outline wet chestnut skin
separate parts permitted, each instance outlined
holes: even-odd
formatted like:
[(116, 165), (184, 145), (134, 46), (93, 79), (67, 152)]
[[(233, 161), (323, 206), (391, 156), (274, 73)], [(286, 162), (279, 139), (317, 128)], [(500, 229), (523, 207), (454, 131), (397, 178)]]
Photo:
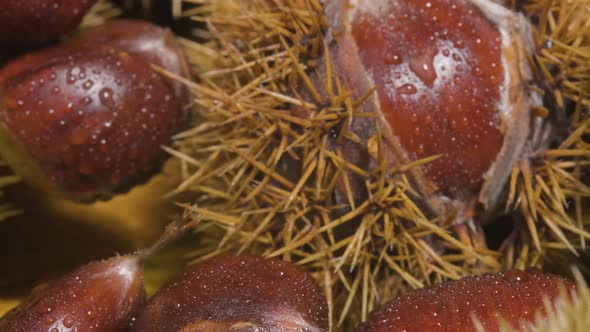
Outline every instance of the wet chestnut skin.
[[(358, 46), (359, 56), (369, 75), (377, 87), (381, 109), (389, 125), (410, 159), (415, 160), (442, 153), (442, 157), (423, 167), (427, 179), (437, 186), (440, 193), (453, 197), (470, 197), (478, 193), (483, 181), (483, 176), (495, 160), (502, 146), (503, 141), (499, 115), (500, 87), (504, 82), (502, 58), (502, 40), (499, 30), (477, 9), (464, 1), (448, 0), (387, 0), (382, 3), (383, 8), (367, 10), (354, 16), (351, 23), (352, 35)], [(374, 4), (366, 6), (380, 7)]]
[(499, 321), (500, 317), (519, 330), (524, 330), (527, 322), (533, 322), (537, 313), (544, 311), (544, 298), (555, 299), (559, 294), (561, 286), (574, 289), (575, 285), (572, 281), (556, 275), (548, 274), (535, 270), (522, 271), (513, 270), (505, 272), (468, 277), (455, 281), (448, 282), (441, 285), (412, 291), (389, 302), (381, 309), (371, 314), (367, 322), (362, 324), (359, 329), (360, 332), (403, 331), (443, 332), (448, 331), (476, 331), (472, 318), (475, 315), (487, 332), (499, 331)]
[(161, 289), (150, 299), (135, 321), (132, 331), (167, 331), (323, 331), (328, 329), (328, 306), (321, 290), (310, 275), (299, 267), (287, 262), (253, 256), (243, 256), (223, 255), (191, 266)]
[[(146, 21), (125, 19), (116, 19), (102, 25), (84, 30), (75, 38), (67, 43), (75, 48), (83, 48), (96, 49), (97, 45), (103, 45), (124, 50), (135, 56), (140, 57), (147, 62), (164, 69), (174, 75), (184, 78), (189, 78), (191, 74), (187, 61), (174, 35), (170, 30), (159, 27)], [(172, 84), (176, 97), (186, 103), (188, 96), (188, 89), (179, 81), (168, 79), (167, 83)]]
[[(0, 70), (0, 119), (5, 130), (5, 137), (19, 146), (19, 152), (1, 151), (17, 173), (26, 167), (15, 165), (28, 158), (39, 168), (33, 176), (25, 174), (23, 178), (43, 188), (57, 189), (78, 200), (86, 201), (98, 198), (108, 198), (111, 193), (124, 191), (153, 174), (161, 166), (164, 156), (160, 146), (169, 144), (172, 136), (183, 126), (187, 113), (183, 108), (187, 102), (188, 93), (182, 85), (155, 72), (151, 64), (167, 67), (176, 75), (188, 77), (188, 70), (181, 52), (168, 38), (172, 38), (165, 30), (140, 22), (126, 21), (93, 29), (66, 43), (19, 58)], [(120, 33), (116, 39), (111, 32), (119, 28), (128, 28), (128, 34)], [(11, 164), (15, 154), (26, 156)]]
[(77, 27), (86, 13), (98, 0), (4, 0), (0, 2), (0, 43), (4, 49), (19, 48), (36, 45), (55, 39), (63, 34), (72, 30)]
[[(323, 103), (330, 102), (324, 73), (335, 73), (354, 99), (358, 101), (355, 112), (378, 115), (372, 119), (361, 116), (353, 117), (347, 124), (346, 130), (354, 134), (355, 140), (334, 140), (330, 145), (341, 150), (344, 159), (362, 169), (373, 170), (381, 160), (392, 170), (420, 159), (438, 156), (438, 158), (408, 171), (413, 187), (421, 195), (420, 204), (428, 215), (446, 217), (453, 213), (458, 224), (476, 217), (486, 219), (493, 215), (501, 199), (513, 166), (525, 156), (538, 129), (531, 107), (541, 105), (541, 96), (528, 87), (533, 74), (526, 57), (533, 49), (530, 22), (523, 16), (499, 5), (491, 0), (472, 1), (456, 0), (381, 0), (333, 0), (324, 2), (331, 61), (320, 61), (317, 68), (308, 74), (319, 95), (302, 85), (297, 93), (307, 100)], [(334, 200), (339, 204), (346, 204), (349, 197), (360, 202), (367, 198), (365, 180), (361, 176), (349, 175), (350, 190), (337, 188)], [(311, 116), (306, 109), (294, 107), (293, 114), (302, 117)], [(378, 141), (383, 148), (378, 150)]]
[(43, 289), (36, 292), (22, 304), (4, 316), (0, 321), (0, 331), (7, 332), (42, 332), (65, 331), (97, 331), (106, 332), (125, 331), (131, 318), (143, 302), (145, 298), (142, 281), (143, 269), (140, 265), (136, 256), (120, 256), (101, 261), (93, 262), (77, 269), (47, 286)]
[(80, 54), (55, 60), (51, 65), (42, 67), (13, 79), (2, 85), (0, 92), (0, 118), (3, 124), (24, 147), (43, 170), (51, 184), (59, 187), (62, 191), (76, 193), (79, 199), (91, 198), (100, 193), (108, 193), (130, 185), (147, 174), (152, 174), (159, 165), (162, 154), (160, 145), (169, 143), (171, 137), (177, 130), (181, 107), (174, 97), (173, 93), (157, 73), (150, 69), (149, 64), (124, 52), (115, 51), (111, 53)]

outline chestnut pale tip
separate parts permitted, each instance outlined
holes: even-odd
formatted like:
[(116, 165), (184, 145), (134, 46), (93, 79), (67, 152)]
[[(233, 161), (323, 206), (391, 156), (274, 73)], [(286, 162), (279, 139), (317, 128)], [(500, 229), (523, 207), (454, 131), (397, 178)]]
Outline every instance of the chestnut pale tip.
[(97, 331), (112, 332), (121, 331), (125, 329), (145, 298), (143, 287), (143, 269), (137, 256), (121, 256), (87, 264), (58, 279), (39, 291), (33, 293), (30, 297), (0, 320), (0, 330), (4, 332), (59, 331)]
[(500, 331), (501, 319), (519, 331), (526, 331), (526, 326), (535, 320), (536, 315), (545, 315), (545, 300), (555, 301), (560, 294), (561, 288), (574, 289), (576, 285), (568, 279), (536, 270), (523, 271), (512, 270), (506, 272), (466, 277), (460, 280), (447, 282), (440, 285), (408, 292), (385, 304), (383, 308), (372, 313), (368, 321), (362, 324), (359, 331), (366, 332), (404, 331), (441, 332), (451, 331), (477, 332), (480, 325), (487, 332)]

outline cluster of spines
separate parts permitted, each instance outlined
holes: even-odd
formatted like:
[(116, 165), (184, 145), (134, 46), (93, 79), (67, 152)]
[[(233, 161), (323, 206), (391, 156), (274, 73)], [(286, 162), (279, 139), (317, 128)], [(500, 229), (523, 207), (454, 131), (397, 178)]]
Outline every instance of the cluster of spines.
[[(480, 252), (450, 235), (445, 227), (428, 220), (414, 203), (418, 198), (405, 175), (406, 170), (423, 162), (388, 169), (383, 158), (377, 156), (378, 164), (373, 170), (364, 170), (347, 161), (340, 149), (328, 145), (341, 139), (355, 141), (354, 135), (343, 129), (352, 116), (369, 116), (355, 113), (355, 107), (363, 100), (352, 100), (330, 62), (329, 49), (324, 47), (322, 19), (318, 13), (321, 7), (318, 1), (279, 1), (274, 4), (262, 1), (251, 2), (249, 6), (233, 1), (207, 3), (198, 8), (213, 38), (209, 45), (192, 46), (193, 56), (217, 59), (212, 70), (200, 74), (201, 83), (192, 84), (200, 110), (201, 124), (177, 137), (177, 151), (171, 151), (182, 161), (186, 179), (177, 190), (200, 192), (203, 201), (186, 209), (202, 220), (200, 228), (210, 235), (212, 225), (225, 231), (214, 255), (222, 251), (261, 251), (272, 257), (277, 256), (298, 262), (317, 272), (325, 287), (339, 322), (343, 322), (353, 305), (362, 307), (360, 320), (380, 301), (391, 296), (383, 293), (386, 288), (398, 292), (404, 283), (416, 288), (428, 283), (462, 276), (467, 268), (463, 262), (483, 260), (496, 269), (500, 265), (486, 252)], [(355, 202), (349, 180), (350, 173), (363, 178), (368, 199), (360, 203)], [(427, 244), (432, 237), (438, 237), (454, 255), (441, 256)], [(350, 208), (334, 205), (332, 198), (337, 186), (341, 186)], [(309, 117), (295, 117), (288, 109), (295, 107), (305, 109)], [(319, 72), (313, 64), (324, 51), (324, 72)], [(283, 166), (301, 176), (293, 179), (278, 171)], [(315, 86), (308, 74), (311, 70), (324, 85)], [(383, 280), (395, 280), (396, 285), (378, 285)], [(382, 136), (376, 135), (375, 147), (380, 150)], [(302, 90), (310, 91), (308, 96), (297, 95)], [(339, 233), (351, 231), (345, 238)]]
[[(339, 79), (324, 38), (325, 28), (320, 0), (237, 1), (205, 1), (183, 13), (203, 23), (208, 27), (197, 34), (209, 41), (202, 44), (185, 41), (190, 59), (200, 70), (197, 82), (187, 82), (195, 95), (197, 125), (176, 137), (176, 145), (169, 152), (181, 160), (181, 170), (185, 179), (175, 192), (191, 192), (199, 194), (196, 204), (185, 204), (187, 215), (199, 220), (197, 229), (207, 235), (210, 246), (201, 247), (194, 255), (202, 259), (227, 251), (255, 252), (298, 262), (312, 271), (324, 285), (334, 323), (364, 320), (369, 311), (408, 287), (418, 287), (471, 274), (513, 267), (541, 266), (546, 249), (576, 249), (588, 237), (579, 207), (575, 208), (573, 218), (567, 204), (572, 200), (579, 203), (586, 194), (580, 169), (587, 161), (588, 152), (577, 152), (585, 146), (581, 140), (587, 130), (586, 99), (573, 88), (564, 90), (564, 98), (578, 101), (577, 111), (568, 118), (574, 130), (559, 148), (545, 151), (517, 165), (513, 172), (507, 207), (520, 209), (529, 227), (497, 251), (486, 248), (481, 231), (452, 225), (452, 218), (429, 220), (418, 206), (420, 199), (406, 176), (406, 171), (429, 160), (388, 168), (380, 152), (383, 145), (378, 133), (366, 148), (377, 160), (371, 170), (362, 169), (347, 160), (336, 143), (346, 140), (357, 143), (360, 139), (346, 129), (351, 117), (372, 117), (376, 115), (356, 113), (356, 108), (372, 91), (367, 91), (363, 98), (355, 101)], [(562, 19), (554, 17), (546, 22), (550, 29), (539, 23), (538, 40), (554, 39), (552, 48), (570, 38), (557, 34), (552, 37), (547, 31), (563, 30), (556, 27)], [(571, 62), (556, 64), (567, 78), (555, 93), (568, 86), (580, 86), (586, 78), (583, 72), (567, 73), (573, 68)], [(351, 176), (363, 178), (367, 199), (357, 203), (350, 181)], [(533, 62), (539, 66), (551, 61), (546, 44), (541, 44)], [(527, 11), (560, 7), (547, 0), (527, 4)], [(332, 200), (337, 189), (343, 197), (341, 206)], [(304, 110), (305, 117), (294, 116), (292, 109)], [(296, 170), (294, 178), (282, 170)], [(540, 115), (551, 116), (547, 110), (539, 110)], [(572, 233), (579, 241), (572, 243)], [(556, 13), (551, 9), (540, 14)], [(578, 50), (575, 42), (569, 49)]]
[[(524, 253), (530, 251), (543, 252), (553, 249), (567, 250), (576, 253), (586, 248), (586, 241), (590, 236), (587, 230), (589, 221), (584, 217), (583, 202), (590, 197), (590, 189), (584, 169), (590, 165), (590, 119), (588, 111), (590, 104), (590, 30), (586, 18), (589, 13), (586, 0), (566, 2), (543, 0), (525, 2), (524, 9), (538, 22), (535, 38), (537, 52), (530, 57), (538, 86), (543, 88), (545, 100), (550, 109), (537, 110), (538, 115), (545, 118), (551, 117), (560, 128), (545, 132), (546, 137), (540, 139), (551, 140), (551, 148), (534, 151), (513, 168), (506, 210), (519, 210), (527, 226), (526, 235), (521, 237), (518, 248), (509, 248), (520, 257), (532, 257)], [(524, 260), (518, 264), (527, 265), (540, 262)]]

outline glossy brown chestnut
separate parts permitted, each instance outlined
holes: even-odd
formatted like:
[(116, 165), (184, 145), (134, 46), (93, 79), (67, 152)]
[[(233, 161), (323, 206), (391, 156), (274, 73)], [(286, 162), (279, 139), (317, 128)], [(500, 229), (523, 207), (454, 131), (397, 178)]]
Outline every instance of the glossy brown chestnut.
[[(69, 45), (79, 48), (87, 48), (96, 50), (97, 45), (121, 49), (135, 56), (140, 57), (147, 62), (161, 68), (174, 75), (183, 78), (190, 78), (190, 69), (181, 48), (171, 30), (159, 27), (146, 21), (117, 19), (96, 27), (83, 30), (77, 37), (69, 41)], [(172, 83), (176, 97), (186, 103), (189, 91), (182, 82), (174, 80), (167, 80), (168, 85)]]
[(95, 331), (108, 332), (123, 331), (128, 327), (129, 321), (145, 298), (142, 281), (143, 269), (140, 265), (136, 256), (120, 256), (101, 261), (94, 262), (79, 268), (52, 283), (45, 288), (36, 292), (22, 304), (7, 314), (0, 321), (0, 331), (7, 332), (42, 332), (65, 331)]
[(321, 290), (309, 274), (293, 264), (277, 260), (251, 256), (224, 255), (193, 265), (165, 286), (151, 298), (134, 323), (133, 331), (168, 331), (323, 331), (328, 329), (328, 307)]
[[(152, 70), (152, 64), (168, 68), (176, 75), (185, 77), (189, 75), (182, 53), (167, 31), (145, 23), (125, 21), (93, 29), (66, 43), (19, 58), (0, 70), (0, 118), (3, 128), (0, 153), (25, 180), (39, 187), (59, 190), (78, 200), (90, 200), (96, 198), (108, 198), (112, 192), (120, 192), (147, 178), (159, 168), (164, 157), (160, 146), (171, 142), (171, 136), (180, 130), (186, 117), (183, 107), (187, 102), (188, 94), (182, 85)], [(126, 33), (113, 33), (119, 29)]]
[(19, 48), (40, 44), (57, 38), (63, 34), (70, 31), (78, 26), (82, 18), (97, 0), (3, 0), (0, 4), (0, 43), (4, 49)]
[(544, 312), (544, 297), (554, 301), (559, 294), (561, 286), (574, 289), (575, 285), (572, 281), (556, 275), (546, 274), (536, 270), (524, 271), (512, 270), (507, 272), (468, 277), (433, 287), (412, 291), (388, 303), (381, 309), (371, 314), (369, 320), (361, 325), (359, 331), (366, 332), (393, 331), (413, 331), (432, 332), (459, 331), (466, 332), (477, 331), (472, 317), (476, 317), (486, 332), (500, 331), (500, 317), (518, 330), (524, 330), (528, 323), (533, 322), (536, 314)]
[[(529, 106), (540, 102), (539, 96), (526, 88), (531, 75), (525, 55), (531, 48), (529, 25), (525, 18), (489, 0), (386, 0), (377, 2), (369, 0), (336, 0), (327, 2), (327, 13), (330, 21), (334, 60), (344, 81), (361, 94), (375, 86), (377, 91), (359, 107), (359, 111), (380, 114), (379, 123), (385, 147), (386, 159), (391, 163), (406, 163), (438, 155), (438, 159), (412, 171), (413, 181), (433, 212), (438, 215), (447, 215), (449, 211), (459, 209), (460, 219), (464, 212), (468, 219), (477, 207), (492, 208), (497, 201), (515, 163), (521, 159), (526, 148), (537, 143), (528, 141), (535, 125)], [(348, 128), (369, 144), (374, 137), (367, 120), (359, 119)], [(363, 160), (349, 151), (351, 161), (362, 166)]]

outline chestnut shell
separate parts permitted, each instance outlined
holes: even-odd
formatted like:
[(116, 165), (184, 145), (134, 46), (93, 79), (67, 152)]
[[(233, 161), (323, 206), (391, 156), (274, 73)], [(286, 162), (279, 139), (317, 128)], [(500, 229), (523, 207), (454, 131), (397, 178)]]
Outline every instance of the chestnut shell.
[(154, 174), (161, 166), (165, 156), (160, 146), (170, 144), (172, 136), (183, 128), (189, 113), (183, 108), (188, 102), (188, 92), (185, 86), (154, 71), (152, 65), (160, 66), (181, 77), (190, 77), (189, 70), (181, 50), (169, 31), (141, 21), (114, 21), (103, 26), (88, 30), (66, 43), (20, 57), (0, 70), (0, 119), (4, 127), (1, 152), (15, 170), (28, 182), (43, 189), (57, 190), (78, 201), (89, 201), (97, 198), (108, 199), (113, 192), (123, 192)]
[(19, 48), (41, 44), (57, 38), (63, 34), (72, 30), (77, 27), (86, 13), (97, 0), (54, 0), (50, 1), (44, 0), (3, 0), (0, 4), (0, 43), (4, 49)]
[[(438, 0), (434, 2), (402, 0), (386, 0), (379, 2), (367, 0), (334, 0), (326, 2), (326, 13), (329, 24), (327, 36), (330, 48), (332, 72), (337, 72), (344, 86), (351, 91), (353, 100), (359, 100), (375, 87), (378, 91), (363, 100), (356, 112), (378, 114), (376, 122), (383, 139), (383, 157), (391, 169), (409, 163), (419, 158), (442, 152), (447, 161), (410, 169), (412, 183), (423, 199), (425, 211), (432, 216), (448, 216), (450, 212), (458, 211), (457, 222), (462, 222), (481, 213), (488, 219), (500, 200), (512, 168), (534, 144), (528, 142), (536, 129), (529, 106), (540, 102), (540, 97), (525, 84), (531, 79), (531, 70), (526, 59), (526, 54), (532, 46), (530, 23), (523, 17), (489, 0), (475, 1)], [(438, 115), (440, 124), (428, 123), (428, 112), (434, 112), (437, 105), (446, 107), (447, 99), (432, 103), (434, 108), (414, 117), (411, 111), (418, 111), (412, 103), (398, 109), (397, 102), (388, 106), (389, 101), (405, 98), (418, 98), (417, 86), (388, 82), (397, 78), (395, 72), (382, 82), (373, 76), (385, 75), (383, 68), (391, 69), (397, 66), (413, 67), (415, 81), (427, 87), (444, 76), (423, 67), (435, 54), (428, 47), (388, 50), (386, 42), (380, 43), (381, 38), (400, 38), (400, 43), (412, 43), (414, 36), (410, 28), (418, 29), (415, 34), (421, 36), (420, 20), (413, 22), (411, 18), (430, 6), (444, 8), (454, 3), (461, 4), (463, 12), (484, 17), (464, 22), (450, 14), (439, 19), (482, 29), (485, 36), (491, 35), (494, 40), (487, 44), (492, 53), (497, 52), (495, 25), (499, 32), (503, 67), (502, 77), (481, 77), (477, 79), (505, 83), (497, 100), (495, 113), (469, 120), (461, 134), (466, 145), (471, 144), (476, 135), (489, 135), (488, 139), (479, 144), (478, 154), (485, 156), (486, 162), (461, 153), (470, 149), (437, 148), (438, 142), (451, 141), (456, 131), (461, 130), (456, 109), (450, 108)], [(349, 121), (347, 130), (357, 137), (357, 142), (337, 142), (346, 160), (363, 169), (373, 169), (378, 158), (370, 149), (375, 146), (376, 132), (375, 120), (356, 117)], [(477, 37), (459, 29), (449, 34), (449, 43), (462, 37), (474, 39), (464, 43), (463, 48), (472, 44), (475, 51), (480, 48)], [(365, 199), (363, 179), (351, 177), (350, 181), (354, 199)], [(393, 27), (387, 24), (392, 6), (394, 15), (408, 15), (408, 24)], [(480, 59), (471, 59), (470, 72), (477, 71), (478, 65), (484, 63), (487, 55)], [(472, 91), (468, 94), (486, 101), (485, 92)], [(318, 86), (322, 86), (322, 79), (312, 74), (311, 79)], [(337, 193), (336, 202), (345, 203), (342, 193)], [(417, 135), (405, 131), (415, 131), (418, 126), (424, 135)], [(463, 113), (474, 115), (477, 109), (465, 109)], [(459, 81), (460, 85), (473, 89), (468, 82)], [(316, 72), (326, 72), (322, 62)], [(304, 110), (296, 110), (297, 116), (305, 116)], [(382, 54), (373, 48), (375, 43), (381, 47)], [(478, 21), (485, 21), (486, 28), (478, 26)], [(393, 91), (379, 84), (395, 86)], [(436, 24), (423, 29), (434, 31)], [(437, 47), (435, 51), (443, 54), (444, 48)], [(458, 171), (450, 177), (446, 174), (453, 170)], [(456, 100), (461, 94), (450, 93)], [(377, 39), (362, 34), (376, 34)], [(463, 169), (460, 164), (473, 164)], [(396, 133), (395, 128), (402, 128), (402, 132)], [(399, 74), (401, 78), (406, 73), (402, 70)], [(401, 121), (393, 126), (390, 121)], [(468, 74), (462, 79), (470, 80)], [(435, 129), (439, 132), (428, 132)]]
[(193, 265), (163, 287), (151, 298), (134, 323), (133, 331), (256, 331), (325, 331), (328, 327), (328, 306), (321, 290), (309, 274), (293, 264), (273, 259), (266, 259), (255, 256), (243, 256), (224, 255)]
[(444, 332), (461, 331), (468, 332), (476, 330), (472, 317), (476, 317), (487, 332), (499, 331), (501, 318), (519, 330), (523, 330), (528, 322), (533, 322), (537, 313), (544, 312), (544, 299), (554, 300), (560, 294), (560, 287), (575, 288), (575, 283), (562, 277), (533, 270), (526, 271), (512, 270), (506, 272), (466, 277), (456, 281), (447, 282), (438, 286), (411, 291), (389, 302), (381, 309), (372, 313), (368, 321), (359, 328), (359, 332), (402, 331)]
[(44, 288), (33, 293), (31, 297), (0, 319), (0, 331), (9, 332), (85, 331), (96, 331), (113, 332), (126, 330), (130, 320), (145, 299), (142, 281), (143, 268), (139, 264), (137, 257), (133, 256), (120, 256), (101, 261), (93, 262), (77, 269), (62, 277)]

